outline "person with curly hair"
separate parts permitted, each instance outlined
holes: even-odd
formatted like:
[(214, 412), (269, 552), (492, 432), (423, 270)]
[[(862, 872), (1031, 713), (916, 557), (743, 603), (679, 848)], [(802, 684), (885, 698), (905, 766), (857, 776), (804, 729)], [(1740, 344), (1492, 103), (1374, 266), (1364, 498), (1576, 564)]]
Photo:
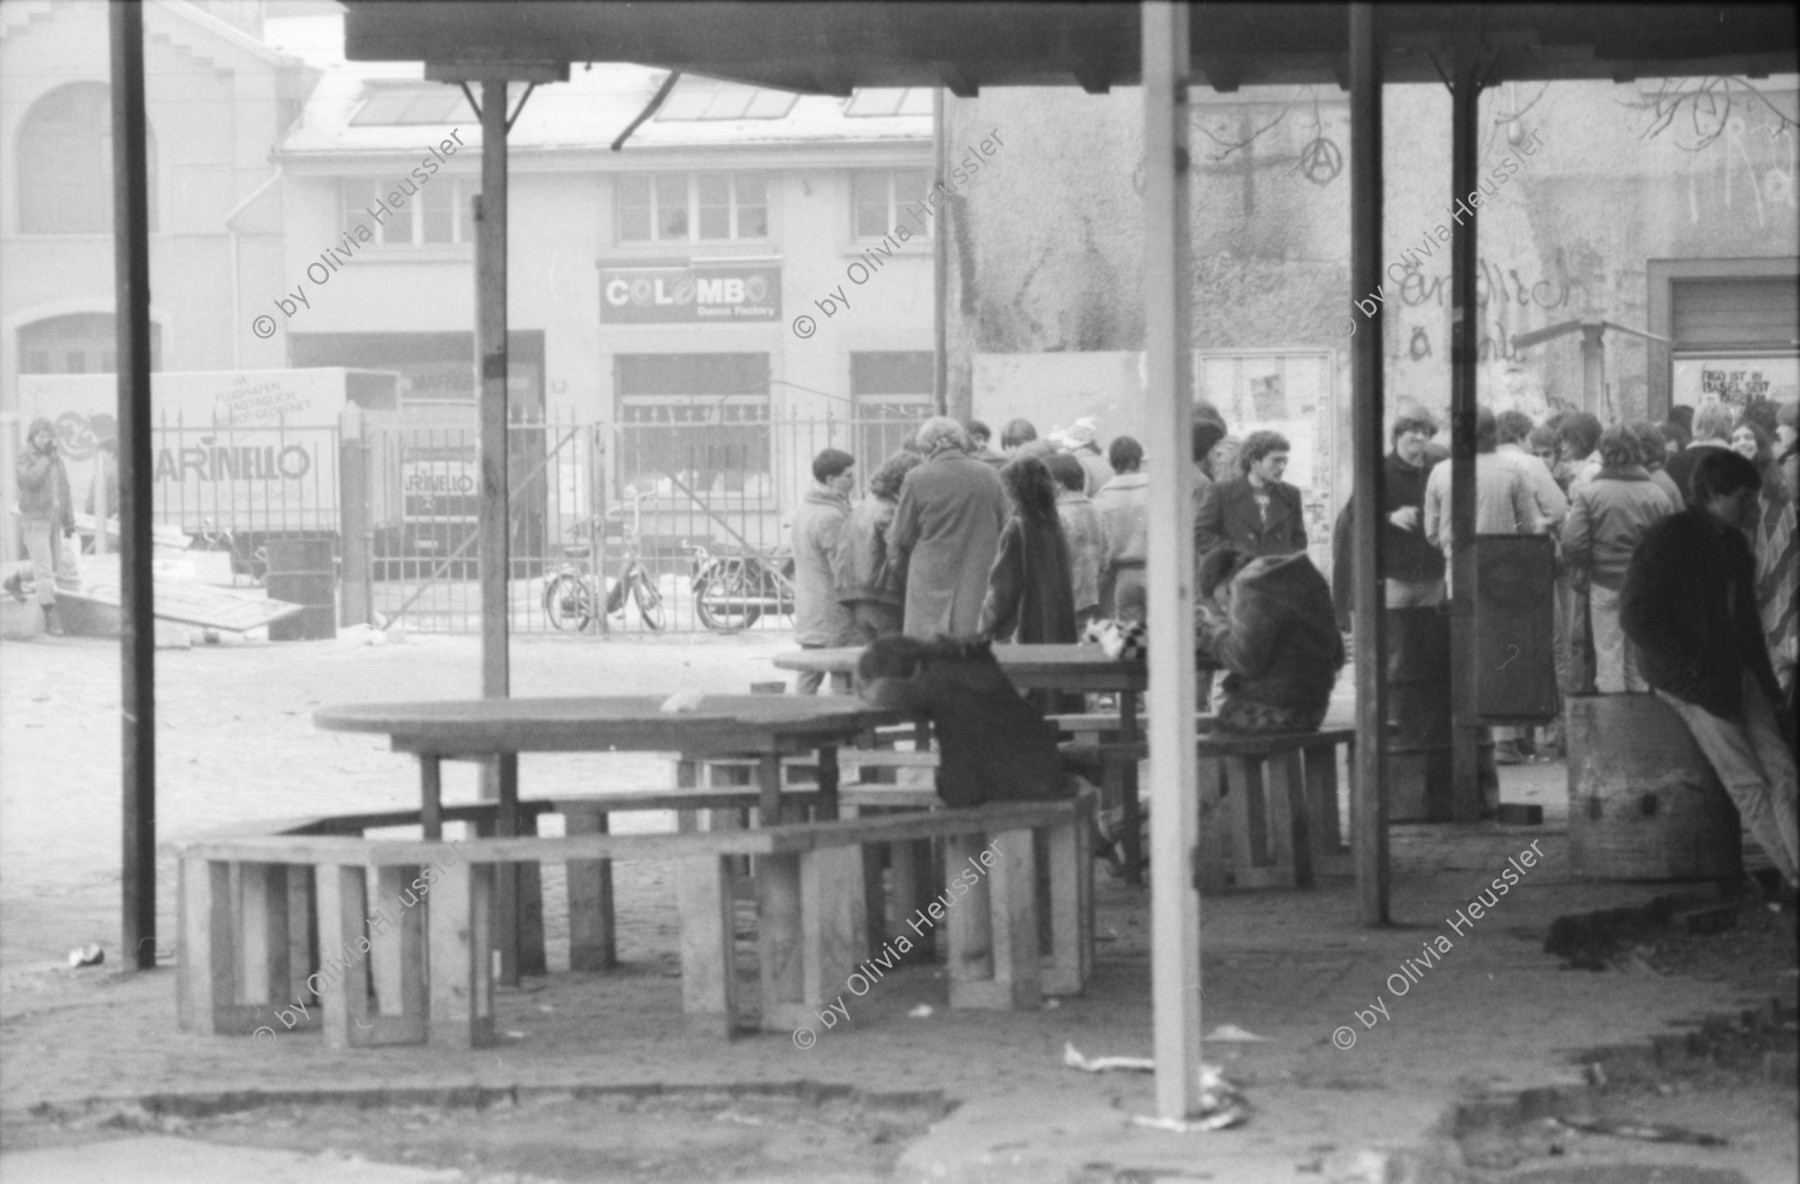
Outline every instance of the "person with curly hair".
[(1072, 643), (1078, 640), (1069, 552), (1056, 505), (1056, 484), (1044, 462), (1032, 457), (1018, 457), (1000, 472), (1012, 512), (1002, 528), (980, 615), (978, 635), (998, 641), (1029, 644)]
[(1201, 656), (1227, 670), (1215, 727), (1220, 732), (1261, 733), (1317, 730), (1323, 720), (1336, 679), (1347, 658), (1342, 636), (1335, 624), (1330, 586), (1304, 553), (1257, 557), (1226, 545), (1209, 552), (1201, 563), (1195, 640)]

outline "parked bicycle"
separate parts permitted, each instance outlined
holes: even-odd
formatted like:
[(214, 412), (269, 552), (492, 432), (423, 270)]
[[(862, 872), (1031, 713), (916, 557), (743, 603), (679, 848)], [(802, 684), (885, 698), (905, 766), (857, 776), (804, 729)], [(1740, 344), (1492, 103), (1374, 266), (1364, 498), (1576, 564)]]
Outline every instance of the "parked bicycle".
[[(547, 581), (541, 598), (545, 616), (559, 631), (580, 632), (605, 619), (618, 618), (622, 623), (628, 596), (634, 602), (646, 628), (660, 631), (665, 625), (664, 605), (654, 578), (642, 563), (640, 546), (641, 502), (651, 495), (643, 495), (631, 501), (632, 525), (626, 526), (623, 521), (624, 506), (607, 511), (605, 518), (620, 517), (616, 536), (610, 528), (613, 524), (592, 517), (572, 526), (570, 533), (588, 541), (562, 546), (563, 559)], [(623, 551), (620, 574), (610, 582), (603, 599), (590, 569), (595, 525), (600, 525), (606, 538), (617, 538)]]
[(692, 584), (696, 613), (707, 629), (726, 634), (750, 628), (766, 613), (794, 614), (795, 591), (793, 582), (794, 562), (791, 553), (784, 550), (766, 551), (705, 542), (683, 544), (691, 555), (693, 567)]

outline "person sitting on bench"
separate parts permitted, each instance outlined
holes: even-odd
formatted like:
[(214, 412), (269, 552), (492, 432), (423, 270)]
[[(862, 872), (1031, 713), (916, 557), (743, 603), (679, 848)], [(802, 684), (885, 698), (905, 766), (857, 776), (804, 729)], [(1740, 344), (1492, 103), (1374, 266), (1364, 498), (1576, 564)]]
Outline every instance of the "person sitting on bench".
[(1256, 558), (1225, 545), (1208, 553), (1199, 565), (1196, 643), (1201, 654), (1228, 670), (1215, 726), (1218, 732), (1269, 733), (1315, 731), (1322, 723), (1339, 670), (1347, 658), (1335, 619), (1330, 587), (1304, 553)]
[(879, 639), (862, 651), (857, 664), (857, 692), (864, 700), (881, 707), (922, 714), (931, 720), (941, 753), (936, 778), (938, 795), (951, 807), (976, 806), (990, 802), (1052, 800), (1075, 796), (1077, 786), (1058, 749), (1058, 732), (1005, 676), (986, 641), (940, 635), (929, 642), (901, 635)]

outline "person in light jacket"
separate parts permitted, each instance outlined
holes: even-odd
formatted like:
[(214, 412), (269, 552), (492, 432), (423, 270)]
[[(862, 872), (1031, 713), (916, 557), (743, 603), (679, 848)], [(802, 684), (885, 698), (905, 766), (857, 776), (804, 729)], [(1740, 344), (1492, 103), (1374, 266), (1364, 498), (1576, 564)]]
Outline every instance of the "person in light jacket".
[(1098, 511), (1084, 491), (1087, 474), (1076, 456), (1063, 453), (1044, 462), (1057, 483), (1056, 510), (1063, 529), (1069, 557), (1077, 635), (1081, 635), (1088, 623), (1100, 617), (1100, 580), (1105, 548), (1104, 527)]
[(854, 506), (841, 532), (832, 565), (838, 602), (851, 610), (855, 639), (851, 644), (868, 644), (879, 638), (902, 632), (906, 576), (888, 565), (887, 540), (904, 477), (923, 460), (915, 454), (902, 452), (888, 459), (869, 481), (868, 496)]
[(1562, 532), (1563, 553), (1577, 587), (1587, 584), (1596, 667), (1595, 685), (1601, 694), (1647, 693), (1650, 687), (1640, 670), (1635, 650), (1629, 645), (1620, 621), (1619, 598), (1632, 555), (1652, 525), (1678, 511), (1640, 463), (1635, 442), (1626, 427), (1605, 428), (1597, 446), (1601, 467), (1591, 480), (1571, 486), (1569, 513)]
[(1102, 617), (1141, 624), (1145, 619), (1146, 595), (1144, 580), (1148, 551), (1148, 477), (1142, 470), (1143, 450), (1138, 441), (1128, 436), (1115, 437), (1109, 448), (1109, 461), (1116, 474), (1092, 499), (1101, 518), (1105, 539), (1101, 585)]
[(905, 476), (888, 539), (889, 567), (906, 572), (904, 633), (925, 640), (941, 634), (970, 638), (978, 632), (988, 579), (1007, 514), (1007, 500), (998, 471), (970, 455), (961, 425), (947, 417), (933, 417), (920, 427), (917, 440), (927, 460)]
[[(795, 569), (795, 639), (802, 648), (824, 648), (854, 644), (853, 613), (837, 600), (833, 563), (842, 531), (850, 513), (848, 494), (854, 483), (854, 457), (840, 449), (828, 448), (815, 455), (812, 467), (815, 483), (805, 494), (792, 526)], [(802, 671), (797, 680), (798, 693), (815, 695), (824, 678), (823, 671)]]
[(39, 418), (32, 421), (27, 433), (27, 446), (17, 458), (18, 511), (23, 541), (33, 565), (36, 598), (43, 613), (45, 631), (55, 637), (65, 633), (56, 613), (58, 580), (79, 584), (78, 570), (68, 540), (74, 529), (71, 489), (59, 449), (55, 427), (48, 418)]

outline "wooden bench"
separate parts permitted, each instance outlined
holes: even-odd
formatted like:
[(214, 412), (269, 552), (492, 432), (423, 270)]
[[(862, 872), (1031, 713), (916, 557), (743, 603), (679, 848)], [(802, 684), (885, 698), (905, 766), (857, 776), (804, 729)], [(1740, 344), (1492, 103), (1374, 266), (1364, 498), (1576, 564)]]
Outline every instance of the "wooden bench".
[[(963, 868), (988, 869), (960, 896), (911, 930), (941, 926), (947, 933), (951, 1007), (1034, 1007), (1044, 994), (1079, 993), (1092, 971), (1091, 797), (1072, 800), (694, 833), (485, 838), (455, 843), (357, 838), (339, 834), (221, 835), (172, 845), (180, 867), (178, 1009), (183, 1029), (210, 1034), (256, 1032), (312, 996), (305, 1027), (321, 1026), (333, 1047), (428, 1042), (465, 1048), (493, 1040), (495, 871), (503, 865), (669, 858), (676, 862), (684, 1006), (691, 1030), (728, 1036), (740, 1029), (730, 859), (756, 855), (763, 1028), (803, 1027), (840, 994), (868, 947), (863, 868), (865, 846), (943, 840), (946, 871), (966, 882)], [(309, 828), (418, 825), (417, 811), (308, 822)], [(479, 821), (485, 807), (446, 807), (445, 818)], [(1041, 887), (1034, 854), (1040, 834), (1051, 866)], [(1039, 909), (1049, 915), (1048, 957), (1039, 930)]]
[[(1201, 848), (1198, 858), (1198, 886), (1202, 892), (1223, 892), (1229, 888), (1312, 887), (1316, 870), (1336, 864), (1341, 853), (1338, 804), (1337, 747), (1348, 746), (1353, 764), (1354, 727), (1328, 727), (1312, 732), (1256, 736), (1213, 734), (1197, 741)], [(1227, 880), (1227, 848), (1231, 879)]]

